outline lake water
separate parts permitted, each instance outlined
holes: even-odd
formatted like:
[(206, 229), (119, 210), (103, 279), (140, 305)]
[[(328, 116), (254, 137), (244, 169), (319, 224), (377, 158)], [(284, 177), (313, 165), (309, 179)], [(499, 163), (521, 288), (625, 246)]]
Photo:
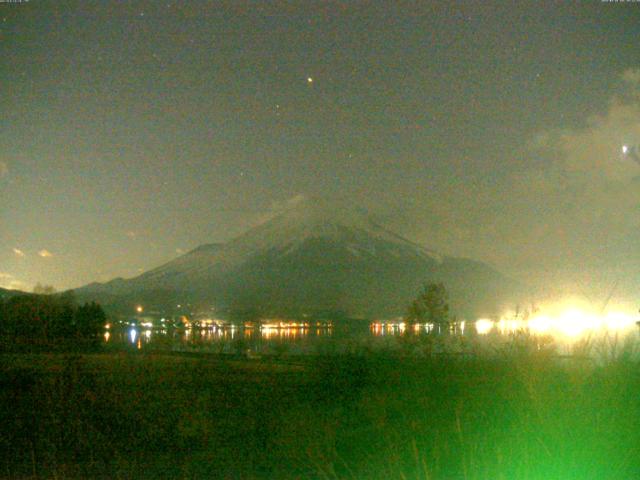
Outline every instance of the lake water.
[(247, 327), (243, 325), (210, 326), (206, 328), (165, 329), (161, 328), (128, 327), (107, 330), (104, 335), (105, 344), (135, 349), (236, 354), (241, 353), (249, 356), (356, 353), (366, 351), (393, 351), (418, 355), (427, 355), (443, 353), (458, 354), (492, 353), (517, 349), (547, 349), (559, 355), (615, 355), (624, 350), (640, 351), (640, 330), (633, 315), (618, 313), (596, 316), (577, 311), (568, 311), (556, 316), (537, 315), (527, 319), (510, 317), (499, 320), (482, 319), (458, 322), (447, 326), (428, 324), (408, 325), (400, 321), (335, 323), (331, 325), (304, 324), (300, 322), (284, 322), (274, 325)]

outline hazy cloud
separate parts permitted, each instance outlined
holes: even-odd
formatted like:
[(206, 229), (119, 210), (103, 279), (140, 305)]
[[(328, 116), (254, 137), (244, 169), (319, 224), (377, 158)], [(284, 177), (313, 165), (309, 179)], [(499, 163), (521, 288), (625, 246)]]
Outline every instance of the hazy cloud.
[(267, 207), (265, 211), (256, 217), (255, 221), (251, 222), (254, 226), (263, 223), (284, 212), (306, 201), (307, 197), (301, 194), (297, 194), (285, 200), (279, 201), (274, 201)]
[(484, 260), (515, 276), (533, 281), (552, 271), (562, 271), (568, 282), (573, 281), (574, 273), (596, 272), (590, 281), (606, 269), (640, 268), (640, 164), (621, 155), (621, 147), (625, 144), (640, 145), (640, 96), (630, 95), (639, 83), (640, 71), (631, 70), (624, 73), (621, 83), (626, 90), (612, 97), (606, 110), (599, 115), (589, 118), (582, 128), (547, 130), (533, 133), (523, 152), (528, 161), (521, 163), (522, 168), (492, 182), (451, 181), (428, 192), (418, 205), (408, 205), (420, 220), (413, 231), (408, 227), (413, 238), (428, 246), (450, 253)]
[[(632, 160), (621, 155), (622, 144), (640, 145), (640, 98), (629, 101), (614, 96), (611, 101), (608, 110), (605, 114), (588, 118), (587, 126), (581, 129), (544, 132), (537, 135), (531, 145), (533, 155), (546, 151), (555, 152), (554, 161), (546, 166), (546, 170), (541, 177), (540, 172), (526, 172), (524, 179), (528, 182), (535, 180), (533, 187), (556, 190), (563, 196), (569, 194), (576, 196), (575, 200), (583, 207), (589, 203), (605, 201), (612, 198), (623, 199), (637, 199), (639, 190), (635, 184), (640, 171), (640, 166)], [(626, 71), (622, 78), (633, 79), (640, 85), (640, 70)]]
[(28, 288), (27, 284), (15, 278), (13, 275), (6, 272), (0, 272), (0, 288), (20, 290), (27, 290)]
[(276, 215), (296, 206), (304, 202), (307, 198), (306, 195), (298, 194), (283, 201), (278, 201), (272, 202), (270, 206), (269, 211), (271, 215)]
[(620, 257), (639, 262), (637, 232), (640, 227), (640, 166), (634, 160), (621, 156), (621, 149), (624, 144), (640, 145), (640, 97), (633, 94), (640, 85), (640, 70), (629, 70), (622, 75), (626, 91), (621, 95), (613, 96), (605, 113), (588, 118), (584, 128), (545, 131), (536, 133), (528, 144), (531, 167), (510, 176), (507, 181), (488, 193), (501, 208), (495, 209), (495, 216), (483, 224), (486, 234), (497, 241), (502, 237), (515, 244), (509, 246), (513, 252), (525, 250), (520, 256), (534, 263), (543, 258), (559, 262), (567, 261), (574, 264), (609, 261), (614, 265)]

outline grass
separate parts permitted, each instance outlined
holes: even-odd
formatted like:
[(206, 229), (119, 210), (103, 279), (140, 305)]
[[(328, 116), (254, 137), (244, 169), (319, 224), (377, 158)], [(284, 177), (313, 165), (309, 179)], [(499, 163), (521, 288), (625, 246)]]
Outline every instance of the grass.
[(0, 478), (250, 478), (387, 479), (617, 479), (640, 478), (640, 371), (633, 357), (618, 354), (601, 363), (559, 361), (542, 351), (515, 345), (493, 355), (416, 357), (378, 353), (256, 360), (231, 360), (224, 356), (131, 353), (59, 354), (6, 354), (0, 356)]

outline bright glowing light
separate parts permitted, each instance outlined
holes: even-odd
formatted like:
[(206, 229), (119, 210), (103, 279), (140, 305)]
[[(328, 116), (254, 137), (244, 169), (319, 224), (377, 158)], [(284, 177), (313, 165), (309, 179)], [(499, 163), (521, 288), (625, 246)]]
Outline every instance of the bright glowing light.
[(502, 318), (497, 325), (499, 330), (501, 334), (511, 333), (515, 333), (517, 331), (522, 329), (523, 325), (521, 321), (516, 319), (510, 318)]
[(313, 83), (313, 78), (311, 77), (307, 77), (307, 81), (309, 84)]
[(528, 321), (528, 327), (531, 332), (535, 334), (543, 334), (549, 332), (553, 325), (552, 320), (548, 317), (544, 315), (539, 315), (532, 318)]
[(137, 332), (135, 329), (131, 329), (129, 333), (131, 343), (135, 343), (136, 338), (137, 336)]
[(273, 327), (264, 327), (260, 329), (261, 335), (263, 338), (268, 339), (276, 337), (278, 334), (278, 329)]
[(623, 145), (622, 148), (622, 152), (623, 154), (627, 154), (629, 149), (630, 148), (626, 145)]
[(489, 333), (492, 329), (494, 325), (493, 321), (492, 321), (488, 319), (478, 319), (475, 323), (475, 327), (478, 334), (483, 335)]
[(631, 327), (635, 324), (635, 319), (631, 316), (621, 312), (611, 312), (606, 315), (604, 322), (608, 329), (616, 330), (620, 330), (625, 329)]
[(557, 325), (558, 330), (563, 334), (569, 337), (575, 337), (579, 336), (589, 329), (596, 328), (598, 325), (598, 319), (582, 311), (575, 309), (570, 309), (563, 313), (558, 320)]
[(151, 336), (151, 330), (145, 330), (144, 332), (144, 336), (146, 340), (149, 340)]
[(142, 313), (143, 311), (143, 307), (139, 305), (136, 308), (136, 312), (138, 313)]
[(108, 342), (110, 338), (111, 335), (110, 332), (105, 332), (104, 334), (105, 342)]

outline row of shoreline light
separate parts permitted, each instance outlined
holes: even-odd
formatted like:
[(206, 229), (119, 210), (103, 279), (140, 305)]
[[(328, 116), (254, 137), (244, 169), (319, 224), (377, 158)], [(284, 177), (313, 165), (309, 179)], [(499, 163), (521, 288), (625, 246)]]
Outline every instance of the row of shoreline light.
[(487, 334), (494, 330), (502, 334), (515, 333), (521, 331), (525, 331), (535, 335), (559, 335), (569, 338), (573, 338), (588, 334), (593, 334), (605, 332), (619, 332), (630, 331), (635, 327), (638, 320), (636, 316), (620, 311), (613, 311), (603, 314), (599, 314), (576, 308), (569, 308), (555, 315), (547, 314), (536, 314), (527, 319), (522, 319), (511, 317), (504, 317), (497, 321), (486, 319), (480, 319), (476, 321), (475, 326), (478, 334)]
[[(636, 316), (620, 311), (613, 311), (600, 315), (577, 308), (568, 308), (555, 315), (549, 314), (536, 314), (526, 318), (519, 318), (514, 314), (504, 316), (498, 320), (482, 318), (469, 322), (461, 321), (452, 323), (447, 326), (439, 326), (447, 331), (462, 334), (470, 328), (479, 335), (486, 335), (494, 332), (504, 335), (525, 332), (535, 335), (548, 335), (574, 338), (587, 334), (594, 334), (600, 332), (623, 332), (633, 330), (639, 320)], [(401, 321), (389, 322), (377, 321), (372, 323), (370, 327), (372, 332), (375, 336), (402, 334), (410, 328), (416, 333), (438, 331), (438, 325), (431, 323), (411, 324)]]

